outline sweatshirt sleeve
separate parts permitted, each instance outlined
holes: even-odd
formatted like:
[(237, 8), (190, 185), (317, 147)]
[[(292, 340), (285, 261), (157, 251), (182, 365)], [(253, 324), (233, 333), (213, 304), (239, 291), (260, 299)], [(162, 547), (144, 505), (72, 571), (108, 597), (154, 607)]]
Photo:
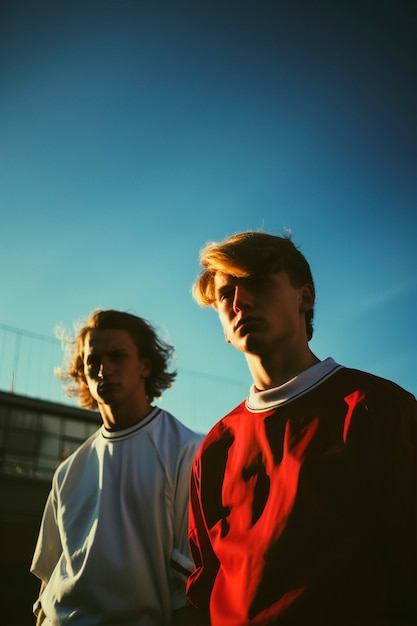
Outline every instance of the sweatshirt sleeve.
[(179, 462), (177, 478), (175, 489), (174, 514), (174, 547), (171, 556), (170, 564), (174, 583), (173, 594), (173, 603), (174, 609), (182, 608), (188, 604), (186, 597), (185, 590), (187, 579), (193, 569), (193, 563), (190, 557), (188, 542), (188, 515), (190, 472), (193, 459), (202, 439), (196, 437), (189, 441), (182, 450)]
[(190, 602), (198, 609), (208, 610), (211, 592), (217, 573), (219, 566), (219, 561), (215, 555), (211, 545), (208, 527), (206, 522), (202, 500), (200, 474), (201, 476), (201, 457), (198, 456), (195, 460), (192, 468), (190, 486), (189, 525), (189, 544), (192, 558), (194, 562), (195, 568), (188, 580), (187, 587), (187, 596)]
[(417, 623), (417, 572), (417, 466), (416, 462), (417, 450), (417, 402), (411, 394), (402, 393), (395, 402), (387, 402), (380, 417), (385, 423), (381, 445), (385, 451), (385, 465), (382, 470), (383, 479), (379, 495), (380, 539), (382, 551), (385, 555), (387, 566), (388, 604), (392, 615), (401, 616), (406, 620), (412, 618), (413, 623)]
[(30, 570), (35, 575), (43, 582), (47, 584), (52, 573), (62, 553), (62, 546), (56, 520), (55, 505), (55, 501), (52, 490), (48, 497), (45, 507)]

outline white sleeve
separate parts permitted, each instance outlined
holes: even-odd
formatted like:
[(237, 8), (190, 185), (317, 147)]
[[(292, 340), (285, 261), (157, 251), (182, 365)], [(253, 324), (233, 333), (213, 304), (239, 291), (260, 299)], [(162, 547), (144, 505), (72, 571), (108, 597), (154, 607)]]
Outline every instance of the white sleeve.
[(57, 523), (53, 493), (51, 491), (48, 497), (45, 507), (39, 533), (37, 542), (34, 553), (30, 570), (37, 577), (46, 585), (62, 553), (62, 547)]
[(171, 568), (174, 584), (172, 598), (174, 610), (186, 606), (188, 603), (185, 592), (185, 587), (188, 577), (194, 569), (194, 565), (189, 553), (188, 540), (188, 517), (189, 495), (190, 475), (192, 463), (197, 450), (201, 442), (197, 439), (189, 442), (182, 451), (181, 458), (179, 461), (178, 477), (175, 491), (174, 530), (174, 547), (171, 557)]

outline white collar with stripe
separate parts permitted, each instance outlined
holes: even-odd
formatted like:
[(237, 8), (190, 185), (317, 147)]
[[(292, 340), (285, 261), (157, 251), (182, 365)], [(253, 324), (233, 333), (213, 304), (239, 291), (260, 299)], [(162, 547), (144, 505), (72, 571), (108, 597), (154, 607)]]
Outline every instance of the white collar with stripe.
[(329, 357), (307, 369), (280, 386), (264, 391), (256, 391), (255, 385), (251, 385), (249, 395), (246, 401), (246, 407), (249, 411), (254, 412), (266, 411), (288, 402), (292, 401), (311, 390), (337, 371), (343, 367)]
[(150, 412), (142, 419), (131, 426), (124, 429), (118, 430), (107, 430), (103, 424), (100, 430), (101, 434), (104, 439), (113, 440), (119, 440), (130, 436), (136, 432), (142, 429), (155, 419), (154, 418), (161, 412), (161, 409), (157, 407), (151, 407)]

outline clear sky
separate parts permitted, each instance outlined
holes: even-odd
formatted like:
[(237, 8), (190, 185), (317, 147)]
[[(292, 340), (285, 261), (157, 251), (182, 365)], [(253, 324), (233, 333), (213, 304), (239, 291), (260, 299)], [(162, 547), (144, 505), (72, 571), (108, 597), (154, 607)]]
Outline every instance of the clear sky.
[(226, 344), (214, 310), (200, 309), (191, 298), (191, 286), (199, 270), (198, 251), (208, 240), (219, 240), (238, 231), (262, 229), (275, 235), (288, 228), (311, 264), (317, 290), (315, 336), (310, 346), (320, 359), (332, 356), (343, 364), (382, 375), (417, 394), (416, 147), (416, 26), (414, 2), (402, 0), (284, 0), (198, 1), (106, 0), (77, 2), (6, 0), (0, 6), (0, 323), (51, 336), (59, 322), (68, 327), (98, 307), (127, 310), (149, 319), (176, 348), (178, 380), (161, 403), (191, 427), (205, 431), (244, 397), (250, 383), (244, 357)]

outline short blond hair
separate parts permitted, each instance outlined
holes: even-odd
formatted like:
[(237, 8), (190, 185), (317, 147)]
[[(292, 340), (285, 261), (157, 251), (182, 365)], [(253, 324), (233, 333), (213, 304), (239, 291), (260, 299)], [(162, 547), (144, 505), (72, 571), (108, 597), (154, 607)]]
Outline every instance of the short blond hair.
[[(277, 273), (285, 270), (293, 286), (298, 287), (309, 283), (314, 290), (314, 283), (309, 264), (303, 255), (291, 240), (291, 235), (281, 237), (258, 231), (246, 231), (234, 235), (221, 242), (210, 242), (200, 251), (200, 264), (203, 269), (193, 286), (192, 291), (195, 299), (200, 306), (216, 306), (214, 281), (216, 273), (222, 273), (238, 277), (245, 277), (255, 274)], [(306, 325), (308, 340), (313, 336), (313, 327), (312, 322), (314, 314), (313, 310), (306, 312)]]

